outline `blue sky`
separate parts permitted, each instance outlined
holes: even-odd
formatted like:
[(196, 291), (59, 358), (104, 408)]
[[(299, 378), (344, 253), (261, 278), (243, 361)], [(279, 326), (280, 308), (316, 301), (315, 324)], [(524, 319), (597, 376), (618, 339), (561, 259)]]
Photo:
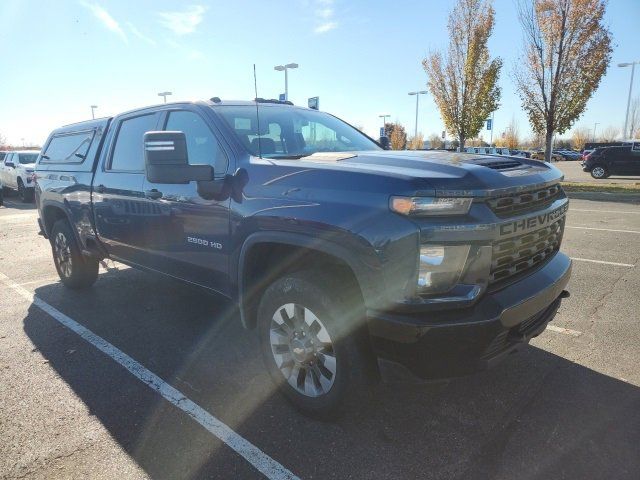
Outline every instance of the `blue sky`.
[[(406, 126), (409, 133), (414, 129), (415, 99), (406, 92), (425, 88), (426, 76), (420, 62), (430, 50), (446, 48), (448, 37), (445, 23), (453, 1), (295, 0), (252, 0), (179, 2), (159, 0), (98, 0), (42, 2), (37, 0), (1, 0), (0, 13), (4, 25), (0, 32), (0, 55), (3, 71), (0, 92), (0, 131), (11, 143), (42, 143), (52, 128), (90, 118), (90, 104), (98, 105), (98, 116), (112, 115), (136, 107), (158, 103), (157, 91), (173, 91), (172, 100), (205, 99), (214, 96), (231, 99), (254, 98), (252, 64), (256, 64), (260, 97), (275, 97), (284, 90), (284, 74), (273, 70), (274, 65), (296, 61), (301, 67), (289, 73), (289, 97), (294, 103), (306, 105), (307, 97), (319, 95), (321, 109), (335, 114), (376, 136), (381, 122), (377, 115), (385, 113)], [(576, 126), (603, 129), (610, 125), (622, 129), (631, 69), (615, 67), (618, 62), (640, 60), (640, 0), (610, 0), (606, 18), (616, 45), (609, 71)], [(521, 47), (521, 31), (516, 17), (515, 0), (495, 0), (496, 28), (490, 43), (491, 53), (504, 59), (501, 106), (495, 114), (495, 135), (500, 133), (514, 115), (524, 136), (531, 132), (510, 77)], [(442, 132), (443, 124), (430, 95), (421, 97), (419, 128), (425, 135)], [(640, 96), (640, 68), (634, 83), (634, 96)]]

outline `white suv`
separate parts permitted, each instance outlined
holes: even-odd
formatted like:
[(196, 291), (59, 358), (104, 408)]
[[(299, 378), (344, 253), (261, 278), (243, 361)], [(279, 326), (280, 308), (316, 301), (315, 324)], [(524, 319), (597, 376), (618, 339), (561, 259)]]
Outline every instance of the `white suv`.
[(33, 199), (35, 183), (34, 180), (34, 171), (36, 161), (40, 152), (36, 150), (24, 150), (20, 151), (7, 152), (5, 157), (0, 166), (0, 184), (5, 189), (10, 189), (17, 190), (23, 202), (29, 202)]

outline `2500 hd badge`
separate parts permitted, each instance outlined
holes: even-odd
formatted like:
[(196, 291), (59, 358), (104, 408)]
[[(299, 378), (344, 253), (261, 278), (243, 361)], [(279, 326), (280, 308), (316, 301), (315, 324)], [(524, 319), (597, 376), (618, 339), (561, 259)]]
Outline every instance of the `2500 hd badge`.
[(551, 212), (534, 216), (529, 218), (500, 225), (500, 235), (507, 235), (539, 227), (544, 227), (546, 224), (551, 223), (565, 214), (568, 209), (568, 203)]

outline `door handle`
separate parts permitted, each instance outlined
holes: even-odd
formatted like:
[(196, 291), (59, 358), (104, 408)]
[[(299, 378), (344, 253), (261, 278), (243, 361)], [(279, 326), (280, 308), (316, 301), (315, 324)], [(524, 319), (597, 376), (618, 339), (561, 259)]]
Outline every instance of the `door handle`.
[(157, 199), (161, 198), (163, 194), (162, 193), (156, 189), (150, 189), (152, 190), (145, 191), (145, 196), (150, 199)]
[(101, 184), (96, 187), (96, 192), (99, 193), (105, 193), (106, 189), (106, 187), (102, 184)]

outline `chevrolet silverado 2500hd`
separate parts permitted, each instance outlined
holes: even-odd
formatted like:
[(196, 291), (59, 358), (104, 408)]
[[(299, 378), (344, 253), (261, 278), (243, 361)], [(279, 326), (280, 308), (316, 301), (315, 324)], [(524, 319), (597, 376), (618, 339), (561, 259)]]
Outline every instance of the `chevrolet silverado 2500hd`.
[(51, 244), (55, 266), (64, 285), (77, 289), (91, 286), (97, 278), (99, 260), (106, 258), (188, 282), (230, 298), (238, 304), (242, 326), (257, 331), (266, 368), (283, 393), (303, 412), (320, 415), (334, 413), (376, 378), (379, 358), (401, 364), (422, 378), (466, 374), (486, 367), (541, 333), (556, 314), (570, 276), (571, 260), (560, 251), (568, 200), (560, 185), (561, 173), (551, 165), (522, 158), (461, 153), (383, 150), (380, 144), (330, 114), (275, 101), (223, 101), (216, 97), (204, 102), (165, 104), (59, 128), (50, 135), (37, 162), (36, 200), (42, 232)]

